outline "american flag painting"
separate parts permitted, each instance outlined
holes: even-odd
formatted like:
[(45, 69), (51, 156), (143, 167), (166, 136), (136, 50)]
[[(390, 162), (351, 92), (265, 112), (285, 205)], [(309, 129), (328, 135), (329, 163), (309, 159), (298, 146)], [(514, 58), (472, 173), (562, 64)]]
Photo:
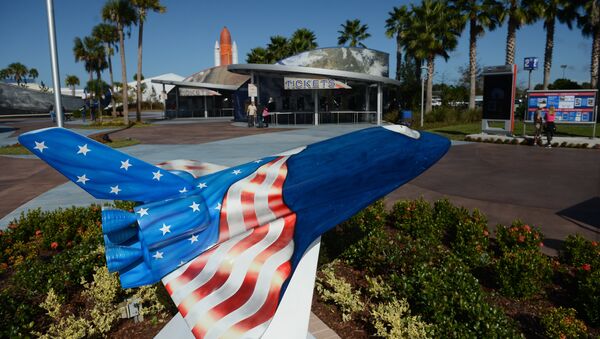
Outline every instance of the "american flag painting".
[(110, 271), (117, 272), (124, 289), (162, 281), (193, 334), (199, 338), (260, 338), (268, 327), (276, 312), (290, 280), (309, 245), (323, 233), (429, 168), (445, 154), (449, 147), (448, 139), (428, 133), (413, 131), (403, 126), (387, 126), (366, 129), (344, 135), (276, 156), (265, 157), (249, 163), (211, 173), (196, 163), (181, 160), (163, 163), (158, 167), (115, 150), (66, 129), (52, 128), (25, 133), (19, 137), (19, 142), (90, 194), (99, 199), (132, 200), (140, 203), (131, 211), (104, 209), (102, 215), (107, 264)]

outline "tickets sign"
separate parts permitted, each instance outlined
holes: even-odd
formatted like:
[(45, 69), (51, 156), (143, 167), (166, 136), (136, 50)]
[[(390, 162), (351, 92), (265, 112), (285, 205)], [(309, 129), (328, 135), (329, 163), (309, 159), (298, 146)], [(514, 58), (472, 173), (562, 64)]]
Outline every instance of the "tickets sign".
[(289, 90), (295, 90), (318, 89), (351, 89), (351, 87), (344, 83), (334, 79), (318, 79), (306, 78), (284, 77), (284, 89)]
[(550, 107), (554, 107), (556, 114), (556, 122), (567, 123), (590, 123), (595, 121), (596, 90), (576, 90), (572, 91), (558, 90), (552, 91), (530, 91), (528, 94), (528, 109), (527, 120), (532, 122), (534, 113), (537, 109), (541, 110), (544, 116)]

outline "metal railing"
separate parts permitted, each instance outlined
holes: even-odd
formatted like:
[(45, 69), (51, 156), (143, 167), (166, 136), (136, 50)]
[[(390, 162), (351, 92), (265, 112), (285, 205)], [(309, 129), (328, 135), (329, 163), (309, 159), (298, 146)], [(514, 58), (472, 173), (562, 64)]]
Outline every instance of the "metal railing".
[[(344, 123), (376, 123), (377, 111), (328, 111), (326, 112), (318, 112), (319, 123), (333, 123), (337, 124)], [(272, 112), (271, 115), (274, 124), (284, 124), (288, 125), (305, 124), (314, 124), (314, 112)]]

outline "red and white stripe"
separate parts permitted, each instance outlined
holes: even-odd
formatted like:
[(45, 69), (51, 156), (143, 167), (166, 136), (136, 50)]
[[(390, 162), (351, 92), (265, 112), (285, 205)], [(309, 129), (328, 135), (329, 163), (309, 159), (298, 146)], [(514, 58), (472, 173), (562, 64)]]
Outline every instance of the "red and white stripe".
[(290, 157), (285, 155), (261, 166), (258, 170), (230, 187), (222, 203), (220, 222), (219, 246), (209, 250), (163, 278), (167, 290), (194, 334), (198, 338), (258, 338), (264, 333), (277, 309), (281, 288), (291, 273), (291, 258), (294, 247), (293, 239), (296, 216), (283, 202), (282, 191), (287, 172), (286, 160)]

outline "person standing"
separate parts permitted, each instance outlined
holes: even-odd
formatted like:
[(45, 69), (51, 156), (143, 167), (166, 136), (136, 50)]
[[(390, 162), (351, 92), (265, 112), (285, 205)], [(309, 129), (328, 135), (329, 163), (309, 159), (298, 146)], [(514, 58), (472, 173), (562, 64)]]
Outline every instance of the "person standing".
[(555, 115), (556, 117), (555, 108), (551, 106), (548, 111), (546, 115), (546, 126), (545, 126), (547, 141), (547, 148), (551, 148), (551, 142), (556, 129), (555, 124)]
[(534, 124), (535, 128), (534, 143), (535, 146), (540, 145), (541, 147), (542, 143), (541, 135), (542, 133), (543, 119), (542, 114), (540, 108), (539, 109), (538, 107), (534, 113)]
[(253, 100), (252, 100), (248, 106), (246, 112), (247, 110), (248, 127), (252, 127), (254, 126), (257, 110), (257, 109)]
[(52, 104), (51, 106), (50, 104), (49, 108), (49, 112), (52, 122), (55, 123), (56, 121), (56, 115)]
[(268, 127), (269, 124), (271, 120), (272, 111), (273, 113), (275, 110), (275, 103), (272, 97), (270, 97), (268, 102), (263, 112), (263, 116), (265, 125), (265, 127)]

